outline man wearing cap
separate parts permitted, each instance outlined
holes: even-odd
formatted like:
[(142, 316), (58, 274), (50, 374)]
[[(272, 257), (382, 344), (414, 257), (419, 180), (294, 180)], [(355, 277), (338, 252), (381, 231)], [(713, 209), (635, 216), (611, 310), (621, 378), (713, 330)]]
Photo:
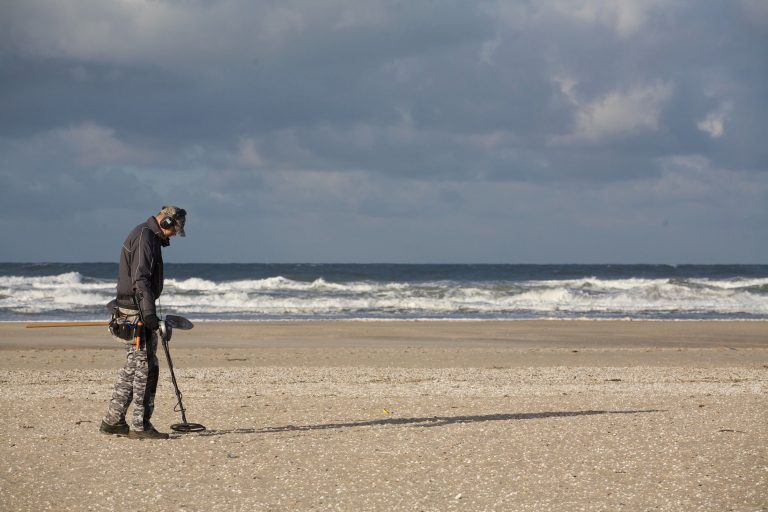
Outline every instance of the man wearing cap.
[[(114, 338), (125, 343), (126, 353), (125, 363), (119, 372), (107, 413), (101, 423), (100, 430), (104, 434), (126, 435), (130, 438), (143, 439), (167, 439), (169, 434), (158, 432), (150, 422), (158, 380), (159, 367), (156, 355), (158, 338), (157, 331), (159, 324), (155, 303), (163, 288), (163, 264), (161, 248), (170, 245), (170, 238), (176, 235), (185, 237), (186, 210), (175, 206), (163, 206), (160, 212), (132, 230), (123, 244), (119, 263), (117, 293), (117, 320), (134, 324), (139, 318), (139, 307), (143, 317), (145, 333), (138, 348), (132, 339), (128, 342), (120, 338)], [(134, 401), (134, 411), (130, 427), (126, 421), (126, 413), (130, 402)]]

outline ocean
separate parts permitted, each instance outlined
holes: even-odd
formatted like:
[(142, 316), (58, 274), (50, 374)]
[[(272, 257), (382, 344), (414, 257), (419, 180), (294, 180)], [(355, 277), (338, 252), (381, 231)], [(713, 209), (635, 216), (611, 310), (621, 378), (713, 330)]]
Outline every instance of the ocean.
[[(472, 320), (577, 319), (768, 320), (768, 265), (592, 265), (358, 264), (165, 264), (165, 288), (160, 301), (160, 312), (184, 315), (194, 321), (341, 320)], [(105, 304), (115, 296), (117, 263), (0, 263), (0, 321), (75, 321), (107, 319)]]

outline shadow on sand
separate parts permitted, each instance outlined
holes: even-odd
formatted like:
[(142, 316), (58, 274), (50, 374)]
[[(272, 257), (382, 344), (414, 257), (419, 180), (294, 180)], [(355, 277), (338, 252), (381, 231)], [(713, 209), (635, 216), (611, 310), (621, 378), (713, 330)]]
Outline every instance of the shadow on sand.
[(380, 426), (402, 426), (435, 427), (464, 423), (476, 423), (492, 421), (502, 421), (525, 420), (616, 414), (636, 414), (660, 412), (664, 411), (654, 409), (640, 410), (599, 411), (594, 410), (584, 411), (565, 411), (526, 413), (453, 416), (416, 417), (406, 418), (387, 418), (375, 420), (307, 425), (290, 425), (271, 427), (253, 428), (217, 429), (207, 430), (197, 434), (201, 436), (218, 436), (232, 434), (261, 434), (335, 429)]

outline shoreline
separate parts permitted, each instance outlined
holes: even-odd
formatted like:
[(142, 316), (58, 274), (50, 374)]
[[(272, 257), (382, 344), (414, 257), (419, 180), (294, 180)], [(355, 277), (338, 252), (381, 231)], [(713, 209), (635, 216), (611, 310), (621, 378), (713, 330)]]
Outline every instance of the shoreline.
[[(251, 319), (247, 320), (239, 319), (201, 319), (189, 318), (194, 324), (201, 323), (297, 323), (314, 322), (318, 323), (333, 322), (347, 322), (354, 323), (379, 322), (383, 323), (392, 322), (412, 322), (416, 323), (443, 322), (575, 322), (768, 322), (768, 318), (635, 318), (631, 317), (613, 318), (598, 318), (582, 317), (572, 318), (539, 317), (535, 318), (396, 318), (326, 318), (290, 319)], [(106, 322), (103, 317), (72, 320), (0, 320), (0, 325), (5, 324), (67, 323), (72, 322)]]

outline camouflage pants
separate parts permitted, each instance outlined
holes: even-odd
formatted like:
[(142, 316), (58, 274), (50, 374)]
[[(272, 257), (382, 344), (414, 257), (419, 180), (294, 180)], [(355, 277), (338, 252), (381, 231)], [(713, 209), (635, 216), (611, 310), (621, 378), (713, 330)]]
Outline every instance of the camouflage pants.
[[(132, 430), (145, 430), (151, 428), (150, 419), (154, 409), (154, 403), (159, 373), (159, 366), (156, 354), (158, 341), (158, 336), (156, 330), (143, 340), (141, 348), (137, 349), (134, 343), (115, 338), (119, 341), (125, 343), (126, 357), (123, 367), (119, 371), (108, 410), (104, 420), (107, 424), (114, 425), (125, 420), (128, 407), (133, 400), (134, 406), (133, 417), (129, 425)], [(123, 315), (120, 319), (135, 320), (135, 315)]]

